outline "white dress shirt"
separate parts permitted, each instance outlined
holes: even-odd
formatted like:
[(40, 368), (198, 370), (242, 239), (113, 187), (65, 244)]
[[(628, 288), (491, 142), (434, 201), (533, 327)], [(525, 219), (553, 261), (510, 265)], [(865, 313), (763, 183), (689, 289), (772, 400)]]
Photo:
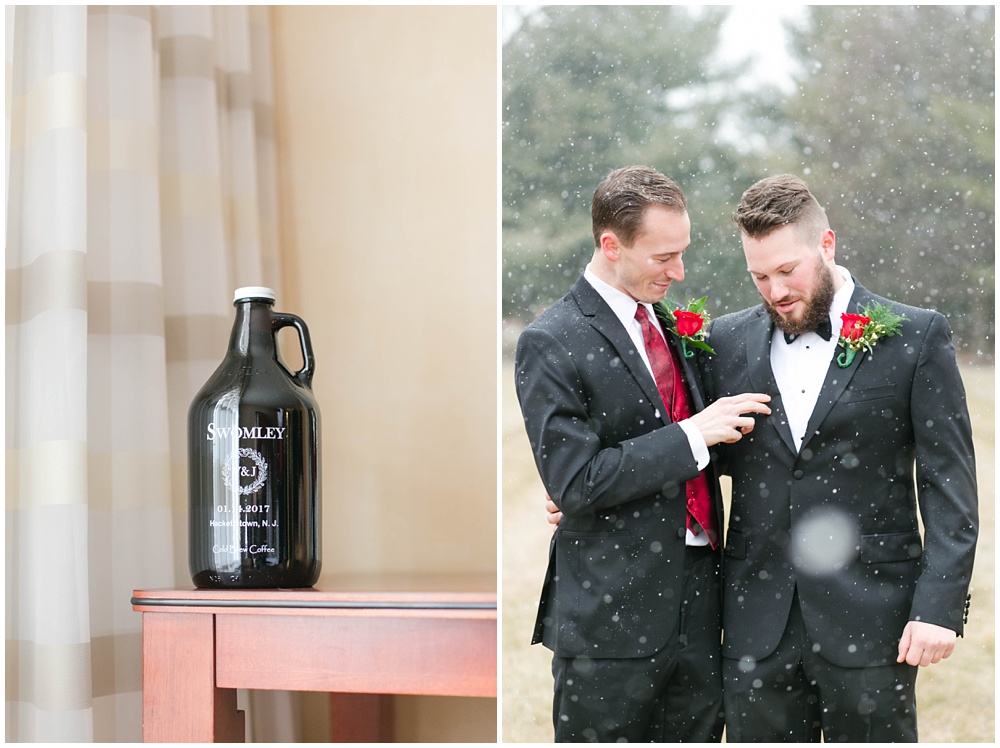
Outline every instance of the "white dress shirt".
[(791, 343), (786, 343), (782, 332), (775, 327), (771, 342), (770, 361), (796, 448), (801, 449), (807, 426), (838, 344), (839, 333), (842, 327), (841, 314), (846, 312), (855, 288), (855, 284), (849, 272), (841, 266), (836, 266), (837, 271), (845, 278), (845, 283), (836, 293), (831, 304), (830, 315), (832, 333), (830, 341), (826, 341), (813, 331), (796, 337)]

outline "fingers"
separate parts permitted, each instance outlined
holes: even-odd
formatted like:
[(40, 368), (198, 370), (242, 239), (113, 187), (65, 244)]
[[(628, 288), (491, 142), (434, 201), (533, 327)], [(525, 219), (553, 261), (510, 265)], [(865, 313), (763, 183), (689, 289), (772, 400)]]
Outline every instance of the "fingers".
[(953, 650), (953, 646), (945, 645), (933, 645), (924, 647), (920, 652), (919, 665), (925, 667), (931, 664), (935, 664), (950, 656)]
[(911, 621), (905, 627), (899, 643), (897, 663), (905, 663), (912, 666), (927, 667), (949, 657), (953, 653), (955, 645), (954, 639), (955, 635), (952, 631), (928, 624), (921, 624)]
[(752, 432), (754, 428), (754, 424), (753, 419), (740, 419), (735, 423), (731, 434), (721, 439), (722, 443), (734, 443), (739, 441), (746, 435)]
[(920, 666), (926, 666), (930, 664), (929, 656), (927, 657), (924, 650), (918, 647), (910, 646), (902, 659), (897, 662), (904, 662), (907, 664), (915, 667)]
[(770, 402), (771, 396), (764, 393), (750, 392), (745, 392), (719, 399), (739, 402), (754, 401), (762, 403)]
[(555, 530), (561, 520), (562, 514), (557, 506), (546, 493), (546, 502), (545, 504), (547, 513), (546, 518), (549, 524), (553, 525), (553, 531)]
[(762, 393), (742, 393), (722, 400), (728, 401), (727, 405), (737, 413), (732, 425), (734, 432), (730, 437), (722, 440), (727, 443), (734, 443), (753, 431), (756, 421), (750, 414), (754, 413), (768, 416), (772, 411), (766, 403), (770, 401), (770, 396)]
[(708, 446), (719, 443), (734, 443), (753, 430), (755, 422), (754, 415), (768, 415), (772, 412), (767, 404), (771, 397), (762, 393), (742, 393), (737, 395), (721, 398), (691, 418), (692, 423), (700, 430)]
[(909, 626), (905, 627), (898, 646), (898, 650), (897, 663), (903, 663), (906, 659), (909, 652), (911, 636), (911, 631)]
[(757, 413), (767, 415), (771, 413), (770, 407), (766, 404), (771, 400), (770, 396), (763, 393), (742, 393), (730, 397), (722, 398), (717, 402), (728, 402), (739, 413)]
[[(908, 651), (904, 659), (907, 664), (914, 666), (926, 667), (939, 662), (947, 656), (938, 650), (923, 649), (911, 646)], [(897, 660), (898, 663), (904, 660)]]
[[(770, 401), (770, 396), (760, 393), (744, 393), (736, 396), (721, 398), (709, 406), (706, 410), (714, 409), (719, 416), (726, 418), (738, 418), (747, 414), (754, 414), (769, 415), (772, 411), (766, 403)], [(752, 417), (744, 417), (745, 421), (752, 422)]]

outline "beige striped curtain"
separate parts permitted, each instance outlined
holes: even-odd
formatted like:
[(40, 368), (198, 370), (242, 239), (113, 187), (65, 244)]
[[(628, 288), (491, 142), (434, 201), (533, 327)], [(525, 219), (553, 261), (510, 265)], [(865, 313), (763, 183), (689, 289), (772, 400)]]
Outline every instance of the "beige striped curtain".
[(186, 410), (195, 393), (222, 358), (232, 320), (232, 291), (238, 285), (280, 286), (277, 261), (277, 209), (268, 16), (267, 6), (6, 6), (6, 37), (6, 737), (7, 741), (137, 741), (141, 739), (141, 620), (128, 603), (133, 589), (191, 585), (187, 569)]

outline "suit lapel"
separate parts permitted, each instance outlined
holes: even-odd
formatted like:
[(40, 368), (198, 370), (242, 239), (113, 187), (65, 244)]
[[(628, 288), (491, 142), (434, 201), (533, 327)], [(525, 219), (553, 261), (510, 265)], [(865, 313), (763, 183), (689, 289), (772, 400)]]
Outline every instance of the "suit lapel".
[[(836, 359), (845, 351), (839, 344), (836, 348), (815, 406), (808, 423), (802, 446), (804, 448), (829, 414), (835, 404), (840, 398), (862, 362), (868, 355), (864, 352), (859, 352), (849, 366), (841, 368)], [(855, 280), (856, 285), (848, 309), (858, 309), (874, 297)]]
[(699, 380), (692, 359), (688, 359), (684, 354), (684, 350), (679, 337), (675, 334), (672, 320), (668, 317), (659, 304), (655, 304), (654, 309), (656, 316), (659, 321), (668, 345), (673, 352), (675, 361), (679, 363), (687, 389), (692, 413), (697, 413), (704, 409), (705, 405), (700, 389), (696, 384)]
[(757, 316), (747, 327), (747, 370), (753, 391), (768, 394), (772, 398), (769, 404), (772, 413), (768, 421), (777, 431), (782, 440), (791, 452), (797, 452), (788, 421), (770, 362), (770, 351), (774, 325), (762, 307), (758, 307)]
[(665, 424), (670, 424), (669, 415), (653, 379), (631, 339), (618, 318), (607, 304), (586, 280), (581, 277), (571, 291), (583, 315), (589, 319), (591, 325), (607, 339), (655, 409), (658, 415)]
[(706, 408), (699, 387), (694, 384), (698, 381), (692, 358), (686, 358), (680, 340), (668, 331), (666, 336), (669, 344), (675, 352), (675, 358), (680, 364), (690, 401), (692, 413), (696, 413)]

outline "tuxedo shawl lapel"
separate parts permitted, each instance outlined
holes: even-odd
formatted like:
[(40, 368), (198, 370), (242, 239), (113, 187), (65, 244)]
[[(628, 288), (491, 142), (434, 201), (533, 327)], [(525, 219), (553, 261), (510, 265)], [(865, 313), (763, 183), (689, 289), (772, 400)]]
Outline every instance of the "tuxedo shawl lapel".
[[(841, 397), (863, 360), (869, 356), (863, 352), (859, 352), (849, 366), (841, 368), (836, 359), (844, 352), (844, 348), (838, 344), (829, 366), (828, 371), (815, 406), (808, 423), (802, 445), (804, 449), (829, 414), (834, 405)], [(855, 288), (848, 309), (858, 309), (874, 299), (871, 293), (856, 282)]]
[(653, 379), (645, 365), (632, 340), (617, 317), (608, 305), (586, 280), (581, 277), (574, 286), (571, 292), (583, 315), (588, 318), (591, 325), (606, 338), (619, 356), (625, 367), (637, 382), (663, 422), (669, 424), (669, 415)]
[(747, 325), (747, 370), (753, 391), (768, 394), (771, 398), (769, 405), (772, 412), (768, 421), (777, 431), (781, 439), (792, 453), (797, 453), (794, 441), (771, 365), (770, 350), (774, 327), (762, 306), (757, 309), (757, 316)]

